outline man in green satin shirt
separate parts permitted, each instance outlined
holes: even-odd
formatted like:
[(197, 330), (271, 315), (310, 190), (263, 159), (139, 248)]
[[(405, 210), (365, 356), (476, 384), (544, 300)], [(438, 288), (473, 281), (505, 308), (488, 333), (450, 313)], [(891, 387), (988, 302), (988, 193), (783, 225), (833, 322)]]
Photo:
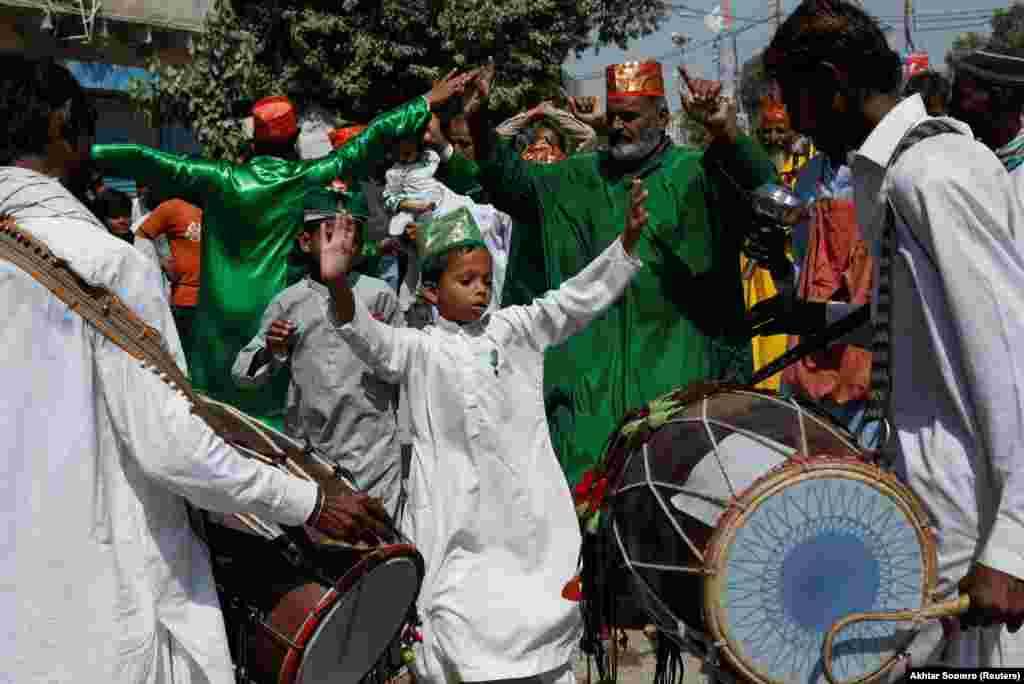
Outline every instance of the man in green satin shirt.
[(303, 201), (308, 191), (323, 188), (339, 177), (363, 178), (375, 159), (382, 157), (392, 139), (417, 133), (427, 125), (432, 112), (464, 89), (472, 74), (464, 74), (437, 82), (429, 93), (376, 118), (362, 134), (324, 158), (304, 161), (270, 156), (259, 152), (291, 149), (298, 132), (293, 111), (276, 97), (261, 101), (254, 112), (254, 137), (264, 142), (251, 160), (243, 164), (181, 157), (138, 145), (95, 145), (92, 150), (93, 161), (110, 172), (159, 188), (163, 194), (193, 203), (205, 211), (201, 261), (201, 290), (194, 323), (190, 373), (194, 387), (218, 400), (224, 401), (281, 430), (288, 377), (283, 375), (269, 390), (249, 391), (237, 387), (230, 376), (235, 356), (257, 332), (261, 316), (272, 298), (300, 276), (289, 272), (289, 259), (297, 233), (302, 229)]
[(471, 118), (480, 182), (493, 204), (516, 220), (514, 241), (543, 245), (543, 264), (528, 263), (513, 246), (507, 282), (523, 281), (523, 274), (542, 267), (550, 290), (579, 272), (618, 236), (628, 203), (631, 177), (641, 178), (649, 195), (646, 205), (651, 218), (637, 249), (645, 265), (619, 302), (586, 330), (562, 346), (548, 351), (545, 360), (545, 390), (551, 436), (570, 485), (601, 458), (606, 440), (625, 412), (693, 381), (724, 380), (746, 382), (751, 374), (750, 340), (742, 334), (743, 308), (738, 252), (746, 225), (748, 203), (736, 184), (748, 190), (775, 179), (775, 168), (756, 142), (738, 132), (733, 102), (719, 97), (720, 84), (695, 80), (684, 103), (691, 115), (704, 122), (714, 140), (706, 152), (673, 145), (665, 132), (669, 117), (660, 63), (642, 62), (607, 67), (609, 148), (549, 165), (522, 161), (509, 144), (496, 139), (488, 115), (489, 73), (476, 80), (484, 105)]

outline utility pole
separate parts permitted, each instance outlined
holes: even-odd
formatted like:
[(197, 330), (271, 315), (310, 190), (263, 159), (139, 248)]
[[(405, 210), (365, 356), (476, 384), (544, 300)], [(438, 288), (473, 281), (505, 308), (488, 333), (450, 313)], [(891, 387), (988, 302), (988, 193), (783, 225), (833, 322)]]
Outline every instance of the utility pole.
[(770, 14), (773, 19), (773, 24), (776, 32), (780, 27), (782, 22), (782, 0), (769, 0), (770, 6)]
[(731, 0), (723, 0), (721, 5), (723, 33), (727, 34), (724, 41), (719, 33), (718, 46), (719, 60), (719, 80), (723, 85), (723, 93), (729, 96), (733, 96), (738, 92), (737, 83), (737, 57), (735, 49), (736, 45), (736, 37), (733, 31), (733, 20)]

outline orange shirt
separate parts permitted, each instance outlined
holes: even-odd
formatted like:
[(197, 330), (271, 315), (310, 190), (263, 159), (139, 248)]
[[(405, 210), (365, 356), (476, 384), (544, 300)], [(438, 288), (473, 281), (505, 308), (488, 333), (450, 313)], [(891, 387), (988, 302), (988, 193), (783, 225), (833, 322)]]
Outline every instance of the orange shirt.
[(150, 214), (138, 230), (151, 240), (165, 234), (169, 243), (174, 264), (181, 277), (172, 287), (171, 305), (182, 307), (195, 307), (198, 302), (200, 279), (200, 246), (202, 219), (202, 210), (180, 199), (173, 199), (162, 203)]

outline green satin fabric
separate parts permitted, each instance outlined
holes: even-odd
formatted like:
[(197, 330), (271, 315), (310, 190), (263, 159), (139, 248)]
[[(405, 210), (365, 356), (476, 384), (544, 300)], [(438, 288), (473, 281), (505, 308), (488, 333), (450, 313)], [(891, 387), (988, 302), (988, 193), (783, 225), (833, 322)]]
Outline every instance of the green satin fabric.
[[(643, 177), (648, 194), (649, 225), (636, 250), (645, 265), (617, 304), (566, 343), (547, 352), (545, 359), (545, 394), (553, 442), (567, 476), (573, 484), (600, 459), (608, 436), (626, 411), (693, 381), (733, 379), (744, 383), (751, 374), (750, 341), (735, 334), (744, 314), (738, 256), (745, 200), (721, 173), (722, 167), (747, 190), (774, 179), (776, 170), (759, 146), (745, 137), (735, 146), (713, 146), (704, 155), (691, 148), (672, 146), (633, 174)], [(480, 181), (496, 206), (517, 219), (515, 242), (506, 280), (521, 287), (515, 298), (524, 303), (541, 285), (553, 289), (577, 273), (622, 233), (629, 199), (629, 179), (617, 177), (605, 153), (578, 155), (550, 166), (522, 161), (509, 145), (495, 140), (493, 158), (481, 163)], [(542, 249), (543, 279), (537, 275), (537, 249)]]
[(309, 263), (289, 259), (303, 221), (303, 199), (308, 190), (324, 187), (337, 177), (363, 178), (368, 174), (370, 163), (382, 157), (393, 139), (418, 133), (431, 117), (425, 98), (418, 98), (375, 119), (364, 132), (325, 158), (306, 161), (292, 161), (260, 156), (245, 164), (186, 158), (135, 145), (94, 145), (92, 158), (111, 173), (154, 186), (165, 196), (179, 197), (204, 209), (201, 255), (201, 287), (192, 336), (190, 375), (195, 388), (280, 428), (289, 376), (281, 373), (270, 388), (246, 391), (235, 386), (230, 374), (236, 355), (256, 333), (262, 315), (272, 298), (303, 275)]

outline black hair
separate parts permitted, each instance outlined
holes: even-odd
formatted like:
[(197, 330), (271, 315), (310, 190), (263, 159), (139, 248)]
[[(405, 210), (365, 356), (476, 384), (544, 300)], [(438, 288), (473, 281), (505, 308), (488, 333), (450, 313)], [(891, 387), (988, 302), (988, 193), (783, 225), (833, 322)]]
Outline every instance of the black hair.
[(903, 94), (905, 98), (919, 93), (925, 101), (931, 98), (938, 98), (947, 103), (951, 92), (951, 84), (941, 73), (929, 70), (916, 74), (909, 79), (904, 87)]
[(94, 214), (104, 222), (108, 220), (122, 217), (131, 216), (132, 210), (132, 205), (131, 200), (127, 194), (118, 190), (112, 188), (108, 188), (99, 193), (93, 204), (93, 208)]
[(458, 246), (440, 254), (434, 256), (426, 260), (421, 267), (421, 279), (424, 286), (429, 287), (437, 287), (444, 273), (450, 265), (450, 260), (453, 255), (462, 255), (467, 254), (478, 249), (487, 249), (478, 244), (472, 245)]
[(50, 58), (32, 59), (16, 55), (1, 55), (0, 60), (0, 119), (5, 122), (6, 132), (0, 143), (0, 164), (9, 164), (23, 156), (44, 154), (49, 140), (49, 116), (55, 111), (67, 107), (67, 115), (62, 133), (65, 139), (74, 144), (82, 136), (91, 136), (95, 134), (96, 113), (83, 89), (68, 69)]
[(779, 28), (765, 53), (765, 66), (770, 76), (779, 79), (795, 75), (806, 81), (825, 61), (842, 68), (847, 74), (850, 87), (870, 92), (889, 94), (897, 93), (902, 81), (902, 64), (899, 56), (890, 46), (877, 21), (860, 7), (849, 0), (805, 0), (786, 20)]
[[(1019, 86), (995, 82), (967, 70), (954, 67), (953, 84), (951, 88), (952, 94), (956, 93), (961, 76), (970, 78), (981, 88), (988, 92), (990, 99), (990, 110), (993, 115), (1003, 113), (1018, 112), (1024, 108), (1024, 88)], [(1008, 48), (998, 48), (988, 45), (983, 48), (988, 51), (1020, 58), (1024, 57), (1024, 50)], [(957, 104), (954, 100), (954, 111)]]

